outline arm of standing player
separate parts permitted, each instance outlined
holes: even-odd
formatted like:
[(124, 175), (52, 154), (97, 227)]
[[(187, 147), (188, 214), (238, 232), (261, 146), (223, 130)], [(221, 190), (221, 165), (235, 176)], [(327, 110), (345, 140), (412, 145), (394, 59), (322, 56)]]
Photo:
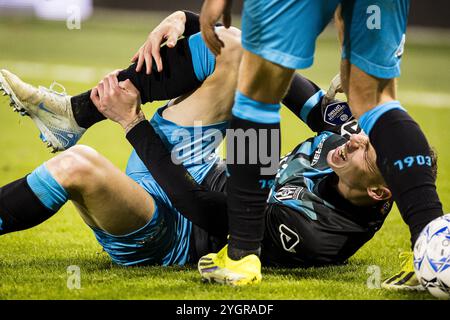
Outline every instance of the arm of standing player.
[(200, 24), (203, 37), (207, 46), (216, 56), (220, 54), (221, 49), (224, 45), (223, 41), (220, 39), (215, 31), (215, 27), (220, 18), (223, 17), (223, 23), (226, 28), (229, 28), (231, 25), (231, 10), (232, 0), (205, 0), (202, 7), (200, 17)]

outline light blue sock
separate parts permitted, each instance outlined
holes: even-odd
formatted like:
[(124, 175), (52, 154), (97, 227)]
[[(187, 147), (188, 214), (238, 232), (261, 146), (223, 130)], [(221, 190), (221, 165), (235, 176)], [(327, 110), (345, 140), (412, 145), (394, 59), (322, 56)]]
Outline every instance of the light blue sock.
[(31, 174), (27, 176), (27, 182), (30, 187), (35, 194), (45, 207), (55, 212), (57, 212), (68, 200), (69, 196), (67, 192), (53, 177), (44, 164), (35, 169)]
[(280, 104), (270, 104), (257, 101), (254, 100), (237, 91), (235, 95), (235, 100), (234, 105), (232, 111), (233, 116), (237, 117), (241, 119), (257, 123), (268, 124), (274, 124), (280, 122)]
[(191, 52), (192, 59), (194, 71), (196, 76), (198, 80), (202, 82), (210, 75), (214, 72), (216, 59), (213, 53), (208, 49), (201, 36), (201, 33), (198, 33), (191, 36), (188, 41)]

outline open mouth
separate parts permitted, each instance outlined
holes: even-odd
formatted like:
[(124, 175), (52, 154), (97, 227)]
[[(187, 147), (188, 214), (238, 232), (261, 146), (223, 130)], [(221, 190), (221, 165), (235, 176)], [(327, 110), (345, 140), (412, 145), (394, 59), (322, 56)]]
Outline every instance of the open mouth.
[(338, 151), (338, 154), (344, 162), (345, 161), (347, 160), (347, 151), (345, 143), (344, 145), (340, 147)]
[(334, 151), (330, 151), (332, 152), (330, 161), (336, 166), (340, 166), (344, 164), (348, 159), (348, 155), (346, 146), (345, 144), (341, 146), (336, 148)]

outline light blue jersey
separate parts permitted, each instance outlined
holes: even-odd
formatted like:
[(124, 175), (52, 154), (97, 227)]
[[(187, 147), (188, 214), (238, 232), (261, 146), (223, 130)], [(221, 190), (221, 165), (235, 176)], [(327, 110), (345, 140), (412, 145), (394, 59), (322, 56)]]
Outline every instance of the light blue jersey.
[[(179, 213), (173, 206), (167, 195), (154, 179), (135, 151), (133, 151), (127, 165), (126, 174), (134, 180), (148, 192), (154, 199), (156, 208), (152, 219), (142, 228), (128, 235), (120, 236), (112, 236), (101, 230), (94, 229), (97, 238), (100, 243), (115, 262), (122, 265), (153, 264), (166, 266), (173, 265), (183, 265), (189, 261), (190, 238), (192, 227), (192, 223)], [(207, 126), (189, 127), (180, 126), (161, 117), (166, 106), (157, 110), (150, 122), (153, 127), (166, 146), (172, 153), (172, 160), (183, 164), (196, 182), (201, 183), (210, 170), (221, 158), (214, 151), (221, 142), (229, 122), (223, 122)]]

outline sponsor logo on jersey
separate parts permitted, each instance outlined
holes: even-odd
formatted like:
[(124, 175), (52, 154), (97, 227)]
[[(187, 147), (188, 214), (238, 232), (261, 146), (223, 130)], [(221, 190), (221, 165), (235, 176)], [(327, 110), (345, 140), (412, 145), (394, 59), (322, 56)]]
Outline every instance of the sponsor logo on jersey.
[(302, 191), (304, 191), (304, 187), (293, 186), (291, 185), (287, 185), (282, 187), (275, 193), (275, 199), (279, 201), (289, 200), (296, 199), (300, 199), (301, 197)]
[(345, 102), (338, 102), (330, 104), (325, 108), (324, 115), (324, 121), (329, 124), (334, 126), (338, 126), (343, 124), (350, 120), (353, 117), (350, 109), (347, 103)]
[(361, 132), (362, 130), (359, 126), (357, 120), (355, 119), (351, 121), (350, 121), (342, 126), (341, 129), (341, 136), (345, 138), (350, 139), (350, 136), (353, 134), (357, 134)]
[(300, 238), (298, 234), (283, 224), (282, 223), (279, 227), (280, 237), (281, 242), (283, 247), (287, 252), (296, 253), (295, 248), (300, 241)]
[(320, 158), (322, 152), (323, 146), (328, 137), (329, 136), (324, 136), (318, 146), (314, 154), (314, 156), (311, 162), (311, 167), (312, 167), (316, 164), (317, 164)]

